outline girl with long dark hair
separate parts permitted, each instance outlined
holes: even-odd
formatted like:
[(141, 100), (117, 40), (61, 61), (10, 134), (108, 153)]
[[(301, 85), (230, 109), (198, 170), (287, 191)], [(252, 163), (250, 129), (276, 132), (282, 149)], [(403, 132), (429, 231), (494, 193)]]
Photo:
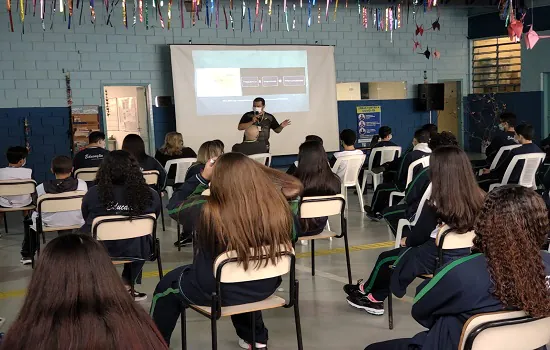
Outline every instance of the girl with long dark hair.
[[(326, 153), (321, 143), (314, 141), (308, 141), (301, 144), (299, 148), (298, 161), (298, 165), (294, 176), (300, 180), (304, 186), (303, 197), (335, 195), (341, 192), (341, 182), (339, 177), (333, 173), (327, 161)], [(327, 216), (318, 218), (306, 219), (300, 219), (301, 229), (300, 235), (302, 236), (318, 234), (322, 232), (328, 220)]]
[[(98, 171), (96, 181), (98, 185), (91, 187), (83, 199), (82, 208), (82, 213), (85, 223), (80, 230), (85, 233), (90, 233), (93, 220), (97, 217), (111, 215), (123, 215), (132, 217), (140, 215), (154, 213), (158, 218), (161, 208), (161, 203), (157, 192), (150, 188), (146, 183), (137, 161), (128, 152), (120, 150), (110, 152), (102, 163)], [(152, 235), (139, 238), (126, 240), (104, 242), (111, 256), (116, 257), (142, 258), (151, 254), (152, 242)], [(144, 262), (125, 263), (122, 276), (130, 292), (131, 277), (139, 285), (141, 281), (141, 272)], [(147, 294), (135, 292), (135, 300), (143, 300), (147, 298)]]
[(49, 242), (41, 253), (30, 282), (24, 304), (2, 343), (0, 350), (14, 350), (91, 349), (114, 350), (132, 349), (137, 350), (163, 350), (168, 349), (154, 323), (141, 306), (135, 304), (126, 291), (103, 246), (87, 235), (70, 234), (60, 236)]
[[(215, 288), (213, 268), (216, 257), (226, 251), (236, 250), (238, 259), (246, 269), (252, 269), (269, 261), (275, 261), (281, 245), (288, 249), (292, 248), (291, 236), (295, 222), (287, 199), (299, 196), (302, 190), (300, 182), (294, 177), (264, 166), (240, 153), (227, 153), (216, 159), (209, 160), (201, 173), (187, 181), (171, 199), (168, 207), (170, 215), (187, 229), (195, 232), (196, 240), (193, 263), (176, 269), (165, 275), (156, 288), (151, 313), (164, 338), (168, 344), (181, 311), (182, 304), (209, 305)], [(261, 301), (273, 294), (281, 283), (281, 279), (277, 277), (262, 280), (222, 285), (221, 296), (222, 306), (226, 306)], [(231, 316), (242, 348), (248, 349), (252, 340), (251, 313)], [(262, 321), (261, 312), (255, 312), (257, 348), (265, 348), (268, 340), (267, 330)], [(251, 251), (258, 252), (265, 248), (265, 258), (257, 262), (251, 262)], [(199, 195), (210, 184), (210, 196)], [(242, 181), (243, 174), (255, 181)], [(181, 203), (178, 198), (189, 198)]]
[[(437, 266), (438, 251), (435, 240), (440, 228), (446, 225), (456, 233), (465, 233), (472, 230), (475, 218), (483, 203), (484, 193), (478, 186), (469, 160), (465, 152), (456, 146), (442, 146), (434, 150), (430, 157), (430, 166), (429, 175), (432, 187), (430, 199), (424, 206), (416, 224), (401, 241), (401, 247), (380, 254), (368, 280), (364, 281), (360, 280), (356, 285), (349, 284), (344, 286), (344, 291), (348, 294), (347, 301), (351, 306), (364, 310), (373, 315), (382, 315), (384, 311), (383, 301), (388, 297), (390, 292), (399, 297), (405, 295), (407, 286), (418, 276), (426, 274), (433, 274)], [(469, 254), (469, 249), (444, 250), (443, 263)], [(394, 269), (392, 274), (390, 268), (393, 264)]]
[(166, 186), (167, 175), (163, 165), (160, 164), (158, 160), (146, 154), (145, 144), (143, 140), (140, 135), (134, 134), (129, 134), (124, 138), (122, 146), (122, 150), (126, 151), (132, 155), (138, 162), (142, 171), (146, 171), (155, 170), (159, 172), (158, 186), (162, 189)]
[(522, 310), (532, 317), (550, 317), (550, 293), (548, 287), (550, 276), (550, 253), (541, 250), (546, 241), (549, 228), (548, 213), (542, 197), (532, 190), (518, 185), (509, 185), (495, 189), (489, 193), (475, 222), (474, 254), (461, 258), (446, 266), (436, 274), (432, 280), (424, 281), (419, 288), (413, 304), (412, 315), (417, 322), (429, 329), (410, 339), (398, 339), (370, 345), (365, 349), (372, 350), (426, 350), (457, 349), (464, 324), (468, 318), (480, 313), (510, 310)]

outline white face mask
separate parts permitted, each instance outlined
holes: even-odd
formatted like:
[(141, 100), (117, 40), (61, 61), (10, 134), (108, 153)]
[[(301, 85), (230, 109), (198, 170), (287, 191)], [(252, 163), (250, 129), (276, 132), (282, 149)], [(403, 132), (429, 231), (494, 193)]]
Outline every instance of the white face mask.
[(254, 107), (254, 111), (258, 113), (258, 114), (262, 112), (262, 107)]
[(24, 167), (26, 164), (26, 158), (21, 166), (22, 167)]
[(499, 124), (498, 127), (500, 131), (505, 131), (505, 126), (503, 124)]

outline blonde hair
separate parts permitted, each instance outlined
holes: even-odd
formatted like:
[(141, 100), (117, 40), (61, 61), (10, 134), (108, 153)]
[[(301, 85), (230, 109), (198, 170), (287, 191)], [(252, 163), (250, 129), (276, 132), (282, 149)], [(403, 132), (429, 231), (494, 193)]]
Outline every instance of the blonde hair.
[(181, 154), (182, 149), (184, 145), (183, 140), (182, 134), (177, 132), (169, 132), (165, 135), (165, 139), (164, 143), (160, 149), (161, 152), (170, 156), (175, 155)]
[(208, 141), (203, 143), (200, 147), (198, 151), (197, 158), (197, 163), (206, 164), (208, 160), (217, 157), (221, 156), (224, 152), (224, 150), (219, 142), (213, 141)]

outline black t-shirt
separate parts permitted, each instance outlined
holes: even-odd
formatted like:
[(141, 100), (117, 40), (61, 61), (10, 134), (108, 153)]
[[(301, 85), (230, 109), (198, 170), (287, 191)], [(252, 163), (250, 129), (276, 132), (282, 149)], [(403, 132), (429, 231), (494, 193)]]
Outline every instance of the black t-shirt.
[(244, 141), (244, 142), (237, 144), (235, 144), (232, 148), (232, 152), (236, 152), (241, 153), (245, 155), (250, 155), (263, 153), (267, 153), (268, 151), (266, 144), (262, 142), (254, 141)]
[[(255, 125), (261, 127), (261, 130), (257, 141), (265, 144), (269, 146), (270, 129), (274, 130), (280, 127), (280, 125), (272, 114), (265, 112), (261, 118)], [(251, 111), (244, 114), (241, 118), (239, 124), (252, 122), (255, 112)], [(244, 136), (243, 139), (244, 142)]]
[(75, 155), (73, 162), (74, 171), (83, 168), (99, 167), (103, 160), (109, 152), (109, 151), (103, 148), (99, 147), (91, 147), (82, 150)]
[(498, 152), (502, 146), (505, 146), (517, 144), (515, 140), (515, 132), (511, 131), (507, 131), (505, 132), (501, 132), (496, 135), (493, 139), (490, 144), (487, 148), (485, 153), (487, 157), (486, 161), (489, 166)]

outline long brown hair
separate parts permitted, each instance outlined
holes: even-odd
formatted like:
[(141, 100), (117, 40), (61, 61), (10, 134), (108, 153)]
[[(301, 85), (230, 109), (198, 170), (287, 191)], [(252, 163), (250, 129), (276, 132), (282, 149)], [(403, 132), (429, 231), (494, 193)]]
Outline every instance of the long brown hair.
[(435, 149), (430, 157), (430, 177), (432, 184), (432, 192), (429, 203), (436, 211), (438, 219), (452, 228), (458, 233), (464, 233), (470, 231), (473, 227), (476, 216), (483, 205), (484, 195), (484, 191), (480, 189), (475, 178), (471, 164), (465, 152), (458, 147), (454, 146), (442, 146)]
[[(225, 250), (236, 250), (239, 261), (243, 263), (245, 270), (249, 267), (250, 257), (262, 254), (261, 248), (267, 247), (265, 263), (276, 261), (280, 245), (284, 245), (287, 249), (291, 249), (291, 238), (293, 223), (293, 219), (286, 196), (295, 196), (301, 192), (301, 185), (298, 180), (289, 175), (266, 167), (240, 153), (227, 153), (218, 158), (214, 169), (210, 186), (211, 193), (203, 207), (199, 221), (198, 228), (199, 249), (203, 249), (213, 254), (217, 254)], [(258, 260), (257, 266), (263, 262)]]
[(165, 136), (165, 140), (163, 146), (158, 150), (165, 154), (170, 156), (179, 155), (182, 153), (182, 149), (184, 145), (182, 134), (178, 132), (168, 132)]
[(540, 251), (547, 238), (549, 228), (548, 212), (542, 197), (532, 190), (518, 185), (509, 185), (495, 189), (488, 194), (482, 209), (475, 223), (476, 236), (474, 240), (474, 249), (484, 254), (487, 260), (488, 269), (494, 285), (493, 294), (507, 307), (520, 308), (533, 317), (550, 316), (550, 294), (546, 281), (546, 274)]
[(142, 350), (163, 350), (168, 348), (152, 320), (143, 308), (138, 305), (131, 299), (106, 252), (104, 247), (87, 235), (68, 234), (55, 238), (44, 248), (32, 277), (24, 304), (17, 318), (9, 330), (0, 348), (14, 350), (88, 349), (117, 350), (127, 349)]

